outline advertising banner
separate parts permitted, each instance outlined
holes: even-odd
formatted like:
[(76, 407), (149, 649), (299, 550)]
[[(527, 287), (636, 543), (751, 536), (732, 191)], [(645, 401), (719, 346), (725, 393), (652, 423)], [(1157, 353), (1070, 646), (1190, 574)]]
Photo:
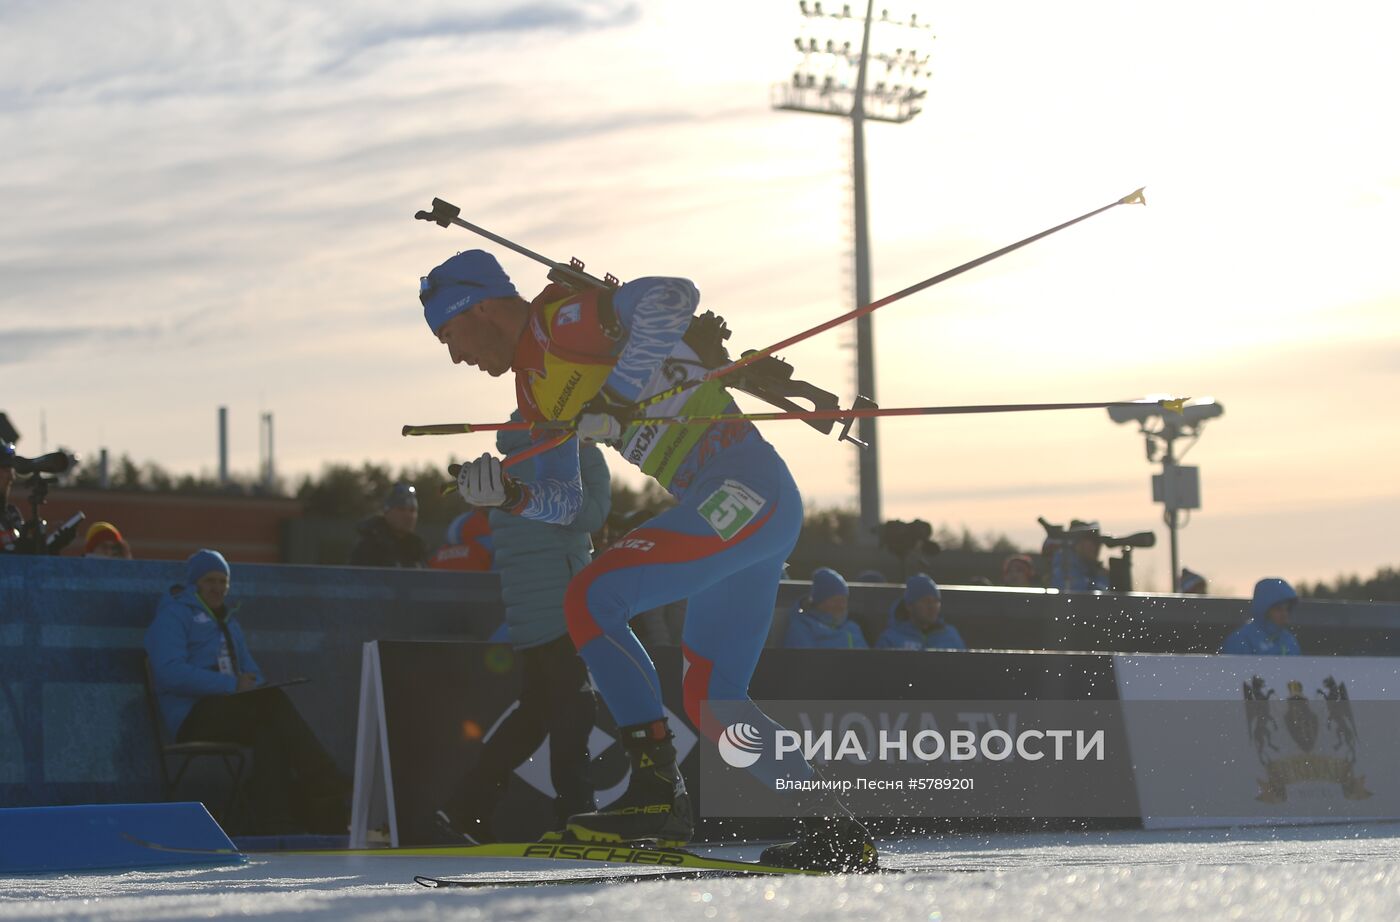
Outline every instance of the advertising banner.
[(1212, 656), (1118, 656), (1114, 663), (1145, 828), (1324, 822), (1400, 817), (1400, 671), (1400, 660), (1385, 658), (1323, 657)]

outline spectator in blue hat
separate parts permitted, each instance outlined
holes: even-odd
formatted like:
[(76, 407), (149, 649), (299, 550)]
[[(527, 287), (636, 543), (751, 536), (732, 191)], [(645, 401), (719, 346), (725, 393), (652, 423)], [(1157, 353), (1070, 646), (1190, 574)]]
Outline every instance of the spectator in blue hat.
[(183, 584), (172, 588), (159, 602), (156, 615), (144, 638), (154, 691), (169, 735), (181, 743), (204, 741), (233, 742), (253, 748), (253, 768), (246, 785), (250, 809), (243, 831), (261, 834), (296, 832), (344, 834), (349, 820), (349, 783), (281, 688), (263, 688), (266, 679), (251, 652), (234, 613), (225, 603), (230, 585), (230, 567), (220, 552), (203, 548), (187, 559)]
[(904, 594), (891, 608), (888, 625), (877, 641), (876, 648), (917, 650), (932, 649), (966, 650), (966, 646), (957, 630), (941, 618), (941, 593), (937, 584), (928, 575), (920, 573), (908, 578)]
[(1296, 639), (1286, 626), (1299, 598), (1296, 592), (1285, 580), (1278, 578), (1264, 578), (1256, 584), (1251, 604), (1251, 620), (1233, 632), (1225, 641), (1220, 652), (1226, 654), (1265, 655), (1300, 655), (1300, 648)]
[(869, 648), (858, 624), (849, 619), (849, 589), (843, 577), (833, 569), (823, 567), (813, 571), (809, 595), (796, 603), (790, 614), (783, 646), (787, 648), (829, 648), (842, 649)]
[(357, 528), (360, 538), (351, 553), (349, 563), (354, 566), (406, 568), (420, 568), (424, 566), (427, 553), (426, 544), (416, 532), (418, 513), (418, 501), (415, 487), (411, 483), (399, 482), (394, 484), (383, 500), (381, 513), (362, 522)]

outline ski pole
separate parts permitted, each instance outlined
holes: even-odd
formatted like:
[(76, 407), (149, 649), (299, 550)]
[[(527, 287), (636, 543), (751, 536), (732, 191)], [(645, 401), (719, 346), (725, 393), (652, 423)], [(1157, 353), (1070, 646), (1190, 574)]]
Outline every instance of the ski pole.
[[(809, 411), (787, 411), (656, 417), (639, 417), (622, 421), (625, 426), (640, 423), (667, 425), (683, 425), (732, 421), (845, 420), (868, 418), (931, 415), (966, 415), (991, 413), (1029, 412), (1153, 405), (1179, 414), (1188, 398), (1167, 398), (1153, 401), (1140, 400), (1055, 403), (1035, 403), (884, 408), (870, 406), (845, 409)], [(562, 431), (572, 434), (576, 421), (553, 420), (536, 422), (514, 421), (504, 423), (468, 424), (405, 425), (401, 433), (405, 436), (460, 434), (491, 431)], [(511, 463), (521, 456), (512, 456)]]
[[(565, 431), (556, 437), (546, 440), (510, 456), (502, 460), (502, 467), (507, 468), (561, 445), (574, 437), (573, 431)], [(482, 428), (463, 428), (463, 424), (429, 427), (404, 427), (403, 435), (418, 434), (450, 434), (446, 432), (409, 432), (409, 428), (424, 428), (450, 430), (452, 434), (467, 431), (487, 431)], [(492, 424), (493, 430), (529, 428), (529, 423)], [(441, 486), (440, 494), (446, 496), (457, 490), (456, 483), (448, 483)], [(461, 465), (454, 463), (449, 465), (448, 470), (452, 477), (456, 477)]]
[(710, 371), (700, 378), (681, 384), (636, 403), (639, 408), (664, 401), (700, 385), (727, 375), (775, 352), (844, 323), (869, 314), (882, 307), (924, 290), (946, 280), (1012, 252), (1020, 248), (1123, 204), (1146, 204), (1143, 187), (1113, 202), (931, 277), (869, 304), (855, 309), (763, 349), (748, 353), (740, 359)]
[(432, 211), (420, 210), (415, 215), (415, 219), (432, 221), (443, 227), (455, 225), (475, 233), (530, 259), (549, 267), (550, 271), (547, 276), (551, 280), (572, 288), (589, 287), (608, 289), (616, 288), (620, 284), (617, 278), (607, 273), (602, 280), (584, 271), (584, 262), (572, 257), (569, 264), (558, 263), (525, 247), (460, 218), (460, 208), (438, 198), (433, 198)]

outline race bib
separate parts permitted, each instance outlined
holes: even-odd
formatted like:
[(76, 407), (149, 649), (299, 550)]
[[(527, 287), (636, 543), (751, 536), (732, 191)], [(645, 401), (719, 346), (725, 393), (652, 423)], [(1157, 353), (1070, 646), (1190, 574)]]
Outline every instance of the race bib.
[(732, 480), (725, 480), (722, 486), (700, 503), (697, 511), (707, 523), (723, 540), (728, 541), (754, 519), (765, 503), (763, 498), (744, 485)]

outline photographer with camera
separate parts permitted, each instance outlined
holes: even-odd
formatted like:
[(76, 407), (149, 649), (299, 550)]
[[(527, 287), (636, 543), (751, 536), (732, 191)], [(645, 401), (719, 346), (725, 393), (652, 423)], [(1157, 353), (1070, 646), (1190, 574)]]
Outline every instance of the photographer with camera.
[[(1037, 520), (1047, 533), (1041, 554), (1050, 561), (1050, 588), (1066, 591), (1103, 591), (1132, 592), (1132, 551), (1138, 548), (1149, 548), (1155, 546), (1155, 534), (1149, 531), (1140, 532), (1121, 537), (1104, 535), (1097, 521), (1073, 520), (1068, 528), (1049, 523), (1042, 517)], [(1121, 556), (1110, 559), (1106, 568), (1098, 561), (1101, 547), (1118, 549)]]
[[(74, 539), (78, 526), (85, 517), (80, 511), (50, 534), (46, 534), (46, 524), (40, 514), (49, 486), (56, 481), (42, 475), (64, 473), (77, 463), (76, 458), (64, 451), (53, 452), (34, 458), (26, 458), (17, 454), (14, 443), (0, 438), (0, 552), (39, 555), (57, 555)], [(15, 477), (29, 475), (24, 482), (29, 488), (30, 518), (26, 521), (18, 509), (9, 504), (9, 496)]]
[(11, 442), (0, 440), (0, 552), (14, 552), (17, 548), (23, 524), (23, 518), (19, 510), (10, 503), (10, 490), (15, 477), (14, 465), (15, 447)]
[(1063, 591), (1107, 591), (1110, 587), (1109, 572), (1099, 561), (1103, 538), (1097, 521), (1086, 521), (1074, 519), (1069, 527), (1049, 536), (1044, 553), (1050, 558), (1050, 587)]

